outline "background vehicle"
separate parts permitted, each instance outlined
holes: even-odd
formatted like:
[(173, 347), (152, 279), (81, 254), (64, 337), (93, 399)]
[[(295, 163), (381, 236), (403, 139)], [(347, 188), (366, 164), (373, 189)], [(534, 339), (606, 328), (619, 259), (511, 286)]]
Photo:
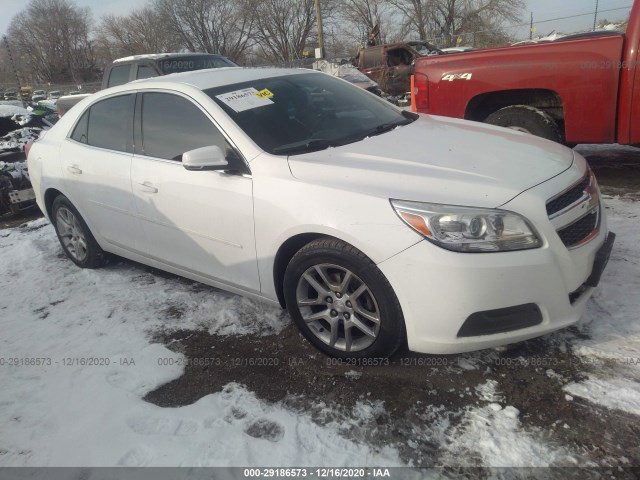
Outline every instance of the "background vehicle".
[[(158, 54), (139, 55), (121, 58), (116, 60), (106, 67), (103, 76), (102, 89), (120, 85), (135, 80), (155, 77), (175, 73), (212, 68), (235, 67), (239, 66), (227, 58), (220, 55), (201, 53), (165, 53)], [(73, 92), (66, 96), (59, 98), (57, 105), (57, 110), (60, 117), (81, 100), (89, 95), (78, 92)]]
[(59, 99), (62, 95), (62, 92), (57, 90), (53, 90), (55, 91), (50, 91), (48, 95), (48, 99), (52, 99), (55, 100)]
[(85, 99), (32, 146), (27, 161), (38, 204), (54, 225), (64, 251), (79, 267), (99, 267), (109, 252), (230, 291), (286, 306), (304, 336), (322, 352), (344, 358), (389, 356), (406, 340), (411, 350), (433, 353), (463, 352), (527, 339), (570, 325), (580, 318), (607, 262), (614, 236), (607, 233), (606, 216), (595, 178), (582, 156), (562, 146), (522, 133), (475, 123), (408, 113), (355, 86), (322, 73), (305, 70), (233, 68), (164, 76), (109, 89)]
[(594, 143), (640, 144), (640, 58), (637, 53), (640, 46), (640, 2), (636, 0), (631, 12), (626, 34), (607, 31), (571, 35), (550, 42), (476, 51), (454, 55), (417, 59), (415, 66), (414, 104), (418, 112), (468, 119), (524, 131), (555, 141), (569, 144)]
[(33, 92), (32, 99), (31, 97), (32, 102), (36, 103), (40, 101), (45, 100), (47, 99), (47, 95), (46, 91), (42, 90), (34, 90)]
[(356, 62), (358, 69), (380, 85), (381, 90), (393, 96), (404, 95), (410, 91), (410, 80), (413, 62), (422, 56), (437, 55), (441, 53), (436, 47), (426, 42), (407, 42), (374, 46), (361, 49), (357, 55)]
[(18, 98), (18, 93), (17, 89), (13, 88), (14, 89), (7, 89), (4, 93), (4, 99), (7, 100), (17, 100)]
[(32, 87), (28, 86), (24, 86), (20, 88), (20, 98), (26, 100), (31, 100), (32, 94)]

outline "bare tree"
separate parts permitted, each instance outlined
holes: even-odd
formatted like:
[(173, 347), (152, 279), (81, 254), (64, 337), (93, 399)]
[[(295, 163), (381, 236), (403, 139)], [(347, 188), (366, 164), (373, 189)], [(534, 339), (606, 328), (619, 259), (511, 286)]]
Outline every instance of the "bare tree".
[(500, 27), (506, 22), (517, 22), (524, 5), (523, 0), (388, 0), (403, 14), (405, 21), (421, 39), (437, 38), (442, 45), (448, 46), (456, 41), (457, 36), (479, 32), (494, 33), (497, 39), (505, 37)]
[(267, 60), (278, 62), (283, 61), (290, 61), (302, 57), (305, 47), (311, 41), (315, 42), (315, 12), (313, 0), (261, 0), (256, 2), (256, 10), (255, 14), (258, 44)]
[(252, 47), (255, 16), (251, 9), (250, 0), (156, 0), (155, 5), (159, 14), (166, 18), (169, 27), (180, 39), (183, 46), (189, 50), (226, 55), (235, 61), (241, 61), (247, 49)]
[(9, 39), (25, 58), (29, 66), (40, 80), (61, 83), (72, 82), (77, 84), (95, 80), (97, 75), (94, 46), (90, 40), (91, 16), (88, 8), (80, 8), (70, 0), (31, 0), (26, 9), (14, 17), (9, 28)]
[(430, 24), (433, 17), (436, 14), (435, 7), (436, 0), (390, 0), (388, 1), (401, 12), (405, 19), (406, 24), (417, 33), (420, 39), (427, 39), (429, 36)]
[(135, 10), (127, 15), (119, 16), (111, 14), (103, 16), (97, 31), (97, 43), (102, 50), (103, 56), (109, 57), (109, 61), (122, 56), (136, 54), (154, 53), (174, 51), (180, 48), (180, 40), (171, 28), (166, 18), (159, 12), (150, 6)]
[(376, 29), (380, 40), (376, 43), (384, 43), (386, 39), (384, 24), (390, 15), (389, 9), (390, 5), (386, 0), (343, 0), (341, 11), (343, 17), (349, 24), (353, 26), (358, 33), (361, 41), (367, 39)]

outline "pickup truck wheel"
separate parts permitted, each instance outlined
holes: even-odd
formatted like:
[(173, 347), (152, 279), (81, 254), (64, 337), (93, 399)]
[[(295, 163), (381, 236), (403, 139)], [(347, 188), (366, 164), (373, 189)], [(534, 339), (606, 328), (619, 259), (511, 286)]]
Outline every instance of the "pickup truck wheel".
[(391, 355), (400, 347), (405, 337), (404, 320), (399, 302), (390, 284), (374, 263), (354, 247), (336, 239), (324, 238), (309, 243), (294, 255), (287, 268), (284, 279), (284, 293), (288, 311), (306, 339), (325, 354), (340, 358), (385, 358)]
[(105, 254), (96, 241), (85, 222), (77, 210), (67, 198), (60, 194), (53, 202), (51, 219), (62, 247), (66, 255), (70, 259), (78, 266), (82, 268), (96, 268), (106, 264), (106, 258)]
[(538, 136), (562, 144), (563, 140), (559, 127), (553, 118), (545, 112), (529, 106), (524, 105), (507, 107), (499, 110), (490, 115), (485, 119), (485, 123), (508, 128)]

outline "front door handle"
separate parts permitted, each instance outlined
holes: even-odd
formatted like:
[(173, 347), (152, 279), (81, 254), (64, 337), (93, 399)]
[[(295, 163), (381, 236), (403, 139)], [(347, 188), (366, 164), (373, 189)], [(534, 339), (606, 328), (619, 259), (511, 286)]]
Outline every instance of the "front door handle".
[(157, 193), (158, 189), (151, 184), (151, 182), (146, 181), (142, 183), (138, 183), (138, 187), (141, 191), (149, 193)]
[(76, 175), (82, 174), (82, 170), (76, 165), (71, 165), (67, 167), (68, 171), (73, 174)]

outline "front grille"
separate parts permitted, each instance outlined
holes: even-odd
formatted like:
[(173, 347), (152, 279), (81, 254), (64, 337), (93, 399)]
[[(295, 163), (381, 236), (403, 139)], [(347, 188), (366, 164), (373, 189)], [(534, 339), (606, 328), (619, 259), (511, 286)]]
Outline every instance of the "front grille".
[(562, 210), (576, 202), (582, 197), (590, 182), (589, 176), (586, 176), (581, 182), (556, 198), (547, 203), (546, 207), (548, 215), (550, 216)]
[(558, 234), (564, 245), (569, 248), (578, 244), (592, 233), (597, 228), (599, 211), (597, 209), (573, 223), (557, 231)]

